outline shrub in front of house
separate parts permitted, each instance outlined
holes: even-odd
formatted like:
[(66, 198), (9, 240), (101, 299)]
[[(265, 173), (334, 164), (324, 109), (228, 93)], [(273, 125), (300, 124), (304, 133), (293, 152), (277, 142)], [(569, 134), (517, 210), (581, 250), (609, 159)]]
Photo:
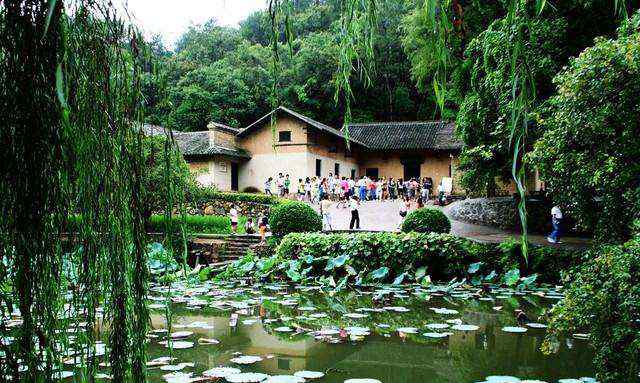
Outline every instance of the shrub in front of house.
[(441, 210), (432, 208), (421, 208), (409, 213), (402, 224), (402, 232), (412, 232), (427, 233), (431, 232), (436, 233), (448, 233), (451, 229), (451, 224), (449, 219)]
[(320, 216), (312, 207), (305, 203), (296, 201), (284, 201), (272, 207), (270, 213), (269, 222), (273, 235), (277, 237), (283, 237), (289, 233), (314, 232), (322, 230), (322, 221)]
[(223, 192), (211, 187), (196, 187), (189, 190), (187, 197), (187, 201), (198, 203), (214, 200), (220, 200), (230, 202), (246, 202), (270, 205), (278, 203), (279, 199), (278, 197), (264, 194), (258, 194), (251, 192), (246, 192), (242, 193), (238, 192)]
[(571, 336), (576, 333), (590, 333), (589, 339), (595, 350), (594, 362), (598, 379), (603, 382), (637, 382), (640, 371), (640, 332), (639, 328), (640, 314), (640, 239), (636, 238), (623, 245), (612, 245), (597, 247), (589, 251), (583, 264), (572, 272), (565, 293), (565, 299), (561, 300), (551, 311), (550, 330), (545, 349), (551, 352), (557, 335)]

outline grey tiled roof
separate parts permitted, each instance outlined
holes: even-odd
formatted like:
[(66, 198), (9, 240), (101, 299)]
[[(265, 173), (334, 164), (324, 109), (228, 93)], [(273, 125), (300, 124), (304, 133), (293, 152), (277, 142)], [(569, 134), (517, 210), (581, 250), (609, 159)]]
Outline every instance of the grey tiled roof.
[[(341, 131), (317, 121), (285, 107), (280, 106), (240, 131), (237, 136), (245, 136), (257, 128), (260, 127), (262, 123), (274, 113), (283, 112), (302, 121), (310, 126), (334, 136), (344, 139), (345, 137)], [(350, 137), (350, 142), (365, 146), (365, 144), (359, 140), (352, 137)]]
[(350, 136), (359, 141), (363, 142), (367, 148), (374, 150), (417, 150), (421, 149), (440, 150), (458, 150), (462, 148), (462, 143), (454, 134), (454, 124), (442, 121), (432, 121), (430, 122), (387, 122), (365, 123), (350, 124), (348, 127)]
[[(230, 148), (218, 145), (210, 146), (209, 139), (209, 131), (185, 132), (173, 131), (172, 134), (178, 148), (185, 158), (194, 158), (198, 157), (203, 158), (219, 155), (248, 159), (250, 157), (249, 153), (244, 150), (236, 148)], [(144, 134), (152, 136), (161, 135), (168, 135), (169, 131), (160, 126), (144, 124), (143, 129)]]

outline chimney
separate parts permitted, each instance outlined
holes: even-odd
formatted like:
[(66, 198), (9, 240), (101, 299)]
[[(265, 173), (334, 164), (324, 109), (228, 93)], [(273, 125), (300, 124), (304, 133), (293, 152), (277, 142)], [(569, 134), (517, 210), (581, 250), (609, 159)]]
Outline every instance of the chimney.
[(237, 133), (237, 130), (228, 126), (218, 123), (214, 122), (210, 122), (207, 127), (209, 132), (209, 146), (219, 146), (232, 149), (236, 148), (236, 141), (235, 137)]

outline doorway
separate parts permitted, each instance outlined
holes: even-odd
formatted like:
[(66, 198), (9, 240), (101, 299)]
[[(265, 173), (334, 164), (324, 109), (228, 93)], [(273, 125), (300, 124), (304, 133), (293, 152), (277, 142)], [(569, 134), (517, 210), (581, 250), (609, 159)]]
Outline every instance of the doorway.
[(238, 163), (233, 163), (232, 161), (231, 166), (231, 190), (234, 191), (238, 191)]
[(417, 162), (406, 162), (403, 166), (404, 168), (403, 177), (405, 180), (409, 180), (414, 177), (417, 181), (420, 177), (420, 173), (421, 174), (420, 170), (421, 164)]

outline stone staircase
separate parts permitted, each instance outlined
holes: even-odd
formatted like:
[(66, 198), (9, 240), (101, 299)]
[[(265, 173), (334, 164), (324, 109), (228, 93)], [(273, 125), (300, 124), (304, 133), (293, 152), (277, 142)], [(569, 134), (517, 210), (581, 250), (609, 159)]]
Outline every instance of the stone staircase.
[(190, 253), (199, 258), (202, 262), (209, 263), (237, 259), (243, 257), (250, 248), (260, 242), (260, 237), (257, 235), (228, 235), (206, 234), (199, 234), (194, 236), (190, 242)]

